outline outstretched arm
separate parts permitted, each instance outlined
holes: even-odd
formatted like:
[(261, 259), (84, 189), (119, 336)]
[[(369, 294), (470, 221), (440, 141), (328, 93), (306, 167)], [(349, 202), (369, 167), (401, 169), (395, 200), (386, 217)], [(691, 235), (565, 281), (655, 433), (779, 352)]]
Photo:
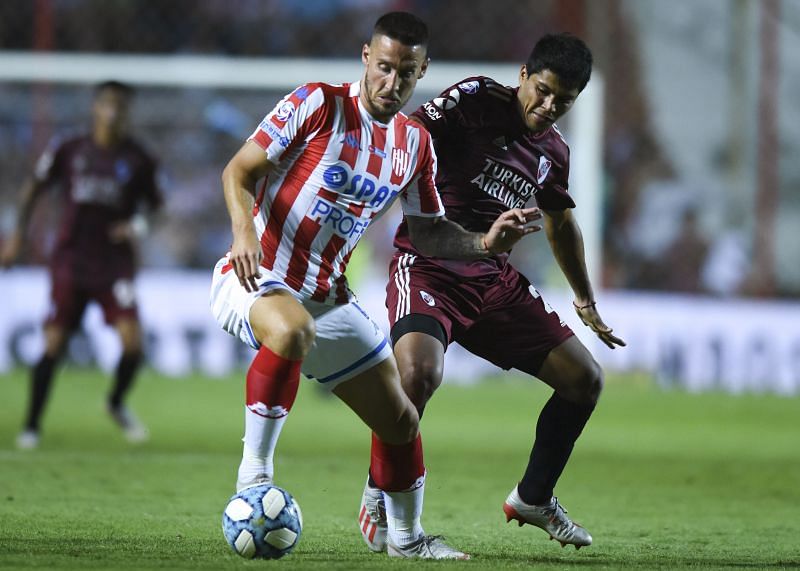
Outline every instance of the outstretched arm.
[(593, 289), (587, 272), (582, 234), (571, 210), (544, 210), (544, 225), (546, 234), (555, 258), (571, 287), (575, 296), (573, 304), (577, 313), (584, 324), (591, 328), (608, 347), (613, 349), (617, 346), (626, 346), (625, 342), (612, 334), (612, 329), (605, 324), (597, 311)]
[(524, 236), (541, 230), (541, 226), (530, 224), (542, 216), (538, 208), (517, 209), (505, 211), (498, 217), (487, 233), (468, 231), (458, 224), (443, 217), (428, 218), (411, 216), (406, 216), (411, 240), (416, 248), (426, 256), (443, 258), (472, 260), (508, 251)]
[(247, 291), (257, 291), (256, 279), (259, 275), (259, 267), (263, 254), (257, 237), (253, 220), (253, 210), (257, 181), (272, 171), (273, 165), (266, 157), (264, 150), (252, 141), (247, 141), (229, 162), (222, 173), (223, 191), (232, 226), (233, 242), (231, 249), (230, 261), (241, 284)]
[(0, 252), (0, 266), (5, 267), (10, 267), (15, 263), (22, 249), (32, 211), (37, 197), (43, 185), (35, 180), (32, 176), (22, 187), (14, 229), (3, 245), (2, 252)]

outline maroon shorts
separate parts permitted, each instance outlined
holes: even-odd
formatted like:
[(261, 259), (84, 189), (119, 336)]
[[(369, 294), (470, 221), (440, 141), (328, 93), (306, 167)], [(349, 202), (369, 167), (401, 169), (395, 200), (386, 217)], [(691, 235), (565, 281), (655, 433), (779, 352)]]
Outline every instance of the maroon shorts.
[(467, 277), (451, 273), (419, 256), (397, 252), (391, 263), (386, 302), (391, 326), (407, 315), (422, 314), (433, 318), (441, 324), (449, 342), (455, 341), (472, 353), (491, 362), (504, 369), (515, 368), (530, 374), (536, 374), (548, 353), (574, 334), (526, 278), (507, 263), (501, 273), (487, 276)]
[(122, 318), (138, 319), (138, 315), (133, 280), (129, 278), (121, 278), (109, 285), (90, 286), (76, 283), (70, 279), (58, 278), (51, 276), (51, 298), (46, 323), (60, 326), (66, 330), (71, 331), (78, 328), (87, 305), (91, 301), (97, 302), (102, 308), (106, 323), (112, 325)]

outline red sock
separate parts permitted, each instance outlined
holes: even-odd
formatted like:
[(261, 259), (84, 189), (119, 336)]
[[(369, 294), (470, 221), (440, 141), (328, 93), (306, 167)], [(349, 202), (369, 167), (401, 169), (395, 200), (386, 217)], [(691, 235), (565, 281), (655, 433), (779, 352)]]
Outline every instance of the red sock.
[(280, 418), (286, 416), (291, 409), (299, 387), (300, 371), (302, 361), (286, 359), (272, 352), (265, 344), (261, 346), (248, 371), (246, 379), (246, 404), (248, 409), (254, 413), (267, 418)]
[(393, 445), (382, 442), (373, 432), (372, 439), (370, 475), (379, 488), (387, 492), (404, 491), (413, 488), (417, 482), (425, 473), (421, 438), (420, 434), (411, 442), (400, 445)]

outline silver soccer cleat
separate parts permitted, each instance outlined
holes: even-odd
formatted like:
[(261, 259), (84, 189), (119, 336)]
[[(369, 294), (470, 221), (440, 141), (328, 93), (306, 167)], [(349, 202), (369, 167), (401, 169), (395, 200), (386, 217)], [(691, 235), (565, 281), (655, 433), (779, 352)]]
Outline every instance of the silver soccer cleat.
[(375, 552), (384, 552), (387, 548), (387, 535), (388, 527), (385, 508), (385, 503), (382, 490), (376, 488), (370, 487), (368, 481), (365, 485), (359, 512), (358, 522), (361, 534), (369, 549)]
[(247, 488), (263, 484), (272, 484), (272, 479), (266, 474), (261, 473), (250, 479), (246, 480), (237, 479), (236, 486), (236, 491), (237, 493)]
[(525, 504), (520, 497), (516, 486), (508, 496), (503, 506), (507, 521), (516, 520), (521, 527), (525, 523), (536, 526), (546, 531), (550, 536), (551, 540), (555, 539), (564, 547), (568, 544), (574, 545), (578, 549), (583, 546), (591, 545), (593, 539), (586, 529), (571, 521), (566, 515), (567, 511), (559, 503), (556, 497), (552, 497), (550, 504), (542, 506)]
[(434, 535), (424, 535), (416, 541), (406, 546), (402, 547), (393, 545), (389, 540), (387, 549), (389, 557), (415, 558), (428, 559), (447, 559), (466, 560), (471, 559), (469, 555), (455, 549), (444, 543), (442, 536)]

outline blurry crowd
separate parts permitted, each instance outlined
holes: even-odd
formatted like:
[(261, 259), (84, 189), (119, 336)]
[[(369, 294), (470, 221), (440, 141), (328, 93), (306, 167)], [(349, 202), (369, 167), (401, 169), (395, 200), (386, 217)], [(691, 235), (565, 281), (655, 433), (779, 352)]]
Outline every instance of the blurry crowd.
[[(523, 62), (533, 41), (546, 31), (566, 30), (585, 36), (594, 50), (597, 71), (605, 78), (603, 236), (602, 280), (604, 287), (665, 290), (723, 295), (800, 295), (800, 283), (784, 279), (773, 291), (764, 291), (751, 273), (752, 229), (735, 227), (708, 212), (710, 197), (722, 209), (723, 183), (702, 183), (683, 177), (668, 154), (652, 120), (653, 104), (645, 75), (640, 35), (628, 0), (581, 0), (492, 2), (487, 0), (148, 0), (38, 0), (0, 4), (0, 50), (168, 54), (198, 54), (267, 57), (355, 58), (377, 15), (395, 9), (414, 11), (431, 24), (432, 34), (430, 53), (434, 61)], [(210, 89), (175, 89), (140, 87), (134, 110), (134, 130), (160, 160), (167, 199), (165, 220), (145, 242), (142, 255), (146, 266), (209, 268), (228, 244), (230, 235), (219, 180), (223, 165), (283, 93)], [(0, 241), (12, 223), (17, 190), (51, 135), (86, 126), (90, 92), (87, 86), (0, 83)], [(52, 238), (47, 221), (58, 217), (53, 204), (43, 206), (27, 258), (32, 264), (44, 262)], [(546, 246), (540, 244), (515, 253), (521, 266), (538, 282), (548, 279)], [(372, 247), (381, 254), (390, 247), (393, 218), (372, 232)]]

